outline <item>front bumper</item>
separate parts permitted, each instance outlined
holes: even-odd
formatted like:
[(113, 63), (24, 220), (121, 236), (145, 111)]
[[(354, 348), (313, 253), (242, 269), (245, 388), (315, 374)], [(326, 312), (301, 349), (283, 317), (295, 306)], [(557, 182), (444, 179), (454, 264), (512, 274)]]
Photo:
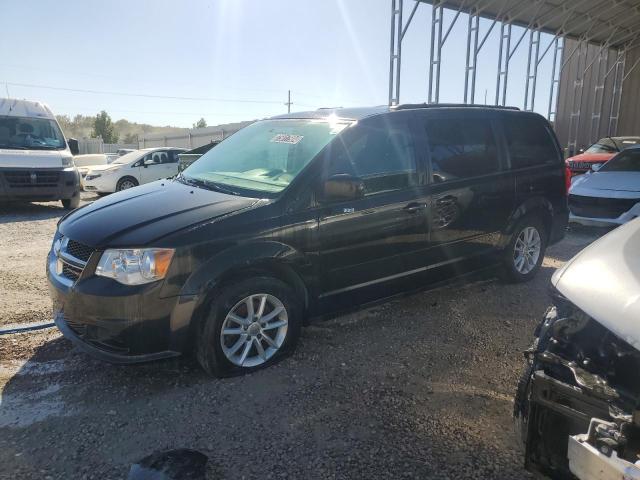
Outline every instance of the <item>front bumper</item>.
[(589, 226), (615, 227), (626, 223), (640, 216), (640, 203), (638, 203), (628, 211), (616, 218), (608, 218), (588, 217), (575, 215), (571, 213), (568, 220), (572, 223), (576, 223)]
[(63, 335), (85, 352), (99, 359), (113, 363), (124, 364), (138, 363), (181, 355), (187, 346), (194, 302), (191, 298), (177, 297), (161, 298), (161, 282), (137, 286), (127, 286), (106, 278), (92, 275), (101, 252), (93, 252), (78, 279), (72, 280), (57, 273), (56, 264), (59, 258), (50, 251), (47, 264), (47, 277), (49, 282), (55, 323)]
[(87, 175), (86, 173), (83, 179), (83, 189), (88, 192), (111, 193), (115, 192), (117, 180), (119, 176), (112, 174), (107, 174), (101, 173), (99, 177), (95, 177), (87, 180)]
[(2, 168), (0, 172), (0, 200), (11, 201), (44, 201), (66, 199), (70, 199), (79, 194), (81, 188), (79, 172), (74, 168), (56, 169), (35, 168)]

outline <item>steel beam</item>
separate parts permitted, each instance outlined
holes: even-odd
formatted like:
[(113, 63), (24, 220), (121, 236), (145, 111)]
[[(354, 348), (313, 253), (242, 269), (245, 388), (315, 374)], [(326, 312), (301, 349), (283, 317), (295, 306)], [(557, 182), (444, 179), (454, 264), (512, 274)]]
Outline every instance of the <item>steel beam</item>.
[(399, 103), (400, 89), (401, 58), (402, 48), (403, 23), (402, 22), (403, 0), (392, 0), (391, 5), (392, 12), (391, 17), (390, 59), (389, 88), (389, 105), (396, 105)]

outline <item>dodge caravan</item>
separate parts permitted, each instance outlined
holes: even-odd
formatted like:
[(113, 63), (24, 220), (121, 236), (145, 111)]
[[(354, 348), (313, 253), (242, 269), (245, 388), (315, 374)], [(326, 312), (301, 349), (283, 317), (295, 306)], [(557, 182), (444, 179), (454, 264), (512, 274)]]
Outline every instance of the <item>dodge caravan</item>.
[(173, 179), (161, 180), (117, 193), (73, 212), (60, 220), (47, 261), (56, 324), (64, 335), (90, 354), (111, 362), (134, 363), (195, 351), (204, 370), (217, 375), (243, 373), (271, 364), (292, 351), (306, 320), (387, 296), (436, 278), (476, 257), (500, 259), (509, 278), (518, 282), (530, 280), (538, 271), (547, 246), (563, 238), (567, 222), (567, 174), (559, 146), (548, 122), (538, 115), (513, 109), (448, 106), (406, 105), (395, 107), (323, 110), (282, 116), (254, 123), (220, 143)]
[(34, 101), (0, 98), (0, 201), (40, 201), (61, 200), (65, 209), (77, 208), (80, 202), (80, 176), (73, 162), (72, 154), (78, 154), (78, 142), (73, 139), (66, 140), (51, 110), (45, 105)]

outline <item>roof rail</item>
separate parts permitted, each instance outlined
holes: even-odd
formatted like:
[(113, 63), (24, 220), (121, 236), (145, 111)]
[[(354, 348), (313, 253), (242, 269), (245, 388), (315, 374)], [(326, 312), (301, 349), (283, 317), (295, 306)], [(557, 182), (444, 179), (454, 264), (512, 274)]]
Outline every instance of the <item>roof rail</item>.
[(341, 107), (320, 107), (316, 109), (317, 111), (326, 110), (333, 110), (345, 108), (340, 106)]
[(402, 110), (426, 108), (472, 108), (487, 109), (508, 110), (512, 110), (519, 111), (520, 108), (512, 106), (483, 105), (481, 104), (467, 104), (445, 103), (434, 103), (430, 104), (424, 103), (420, 103), (418, 104), (402, 104), (391, 107), (393, 109), (398, 110)]

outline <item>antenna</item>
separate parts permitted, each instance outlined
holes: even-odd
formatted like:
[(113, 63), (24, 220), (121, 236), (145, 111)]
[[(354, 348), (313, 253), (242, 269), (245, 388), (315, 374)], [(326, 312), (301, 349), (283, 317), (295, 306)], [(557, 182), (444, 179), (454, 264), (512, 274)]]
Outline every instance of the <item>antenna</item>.
[(286, 105), (288, 109), (288, 113), (292, 112), (291, 111), (291, 104), (292, 106), (291, 97), (291, 90), (288, 90), (288, 101), (283, 105)]

